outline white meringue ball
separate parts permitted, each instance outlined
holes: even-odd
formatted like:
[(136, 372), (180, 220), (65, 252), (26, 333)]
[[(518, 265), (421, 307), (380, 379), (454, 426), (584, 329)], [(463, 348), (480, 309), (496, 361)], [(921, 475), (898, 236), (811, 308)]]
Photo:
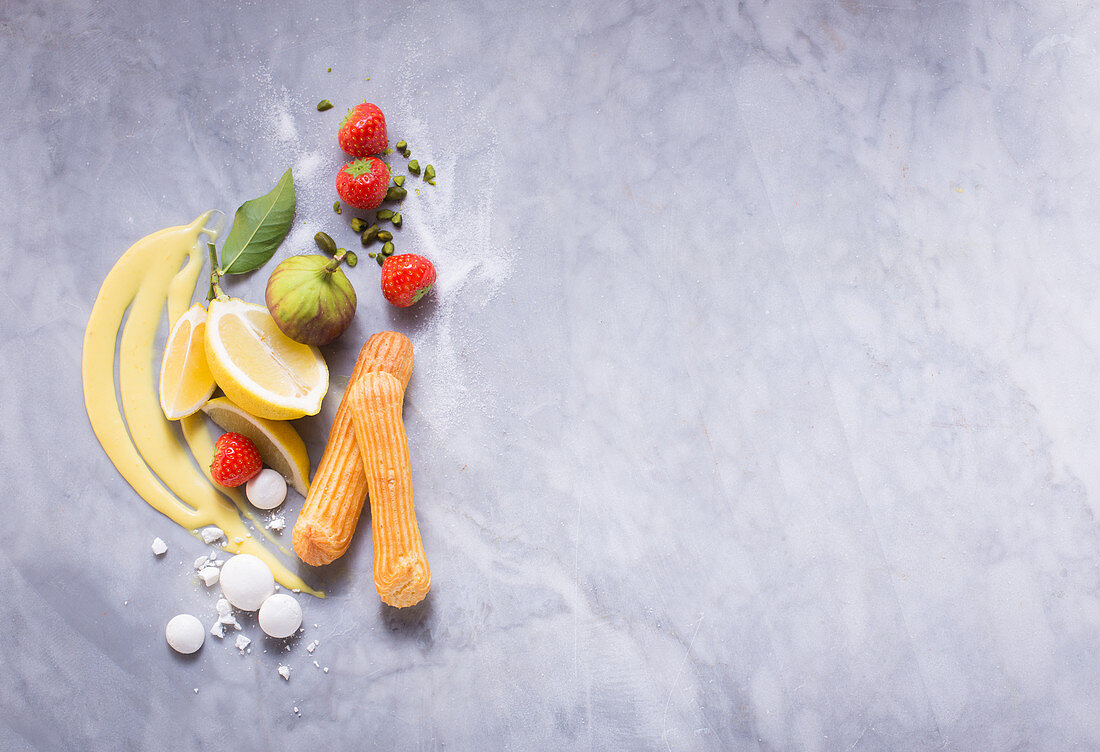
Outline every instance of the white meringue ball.
[(179, 614), (171, 619), (167, 624), (165, 630), (166, 639), (170, 647), (181, 654), (190, 654), (195, 652), (203, 645), (205, 637), (205, 629), (197, 617), (190, 614)]
[(258, 622), (262, 630), (271, 637), (278, 638), (285, 638), (294, 634), (301, 625), (303, 617), (302, 609), (296, 599), (285, 593), (270, 595), (261, 605), (258, 616)]
[(272, 571), (262, 559), (250, 554), (238, 554), (228, 559), (221, 569), (220, 582), (223, 594), (230, 604), (245, 611), (256, 611), (275, 590), (275, 584)]
[(267, 510), (276, 508), (284, 502), (287, 494), (287, 484), (282, 475), (270, 468), (265, 468), (246, 483), (246, 495), (251, 504), (257, 508)]

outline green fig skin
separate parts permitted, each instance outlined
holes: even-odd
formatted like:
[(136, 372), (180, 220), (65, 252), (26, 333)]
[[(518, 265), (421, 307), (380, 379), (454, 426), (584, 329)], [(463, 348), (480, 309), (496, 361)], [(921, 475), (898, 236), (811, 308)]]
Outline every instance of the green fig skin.
[(328, 344), (341, 335), (349, 326), (356, 310), (357, 300), (354, 288), (342, 270), (338, 268), (330, 272), (325, 268), (330, 262), (327, 258), (317, 255), (301, 255), (288, 258), (277, 265), (269, 278), (265, 293), (266, 305), (281, 331), (292, 339), (304, 344), (319, 346)]

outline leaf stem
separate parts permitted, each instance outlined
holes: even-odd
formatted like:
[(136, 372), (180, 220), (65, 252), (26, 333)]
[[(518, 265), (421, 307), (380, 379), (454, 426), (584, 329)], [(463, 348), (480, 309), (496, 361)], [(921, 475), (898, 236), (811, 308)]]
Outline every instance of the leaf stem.
[(213, 243), (208, 243), (208, 250), (211, 270), (210, 275), (210, 283), (207, 298), (208, 303), (216, 298), (223, 299), (227, 297), (220, 287), (220, 280), (222, 273), (219, 267), (215, 247)]

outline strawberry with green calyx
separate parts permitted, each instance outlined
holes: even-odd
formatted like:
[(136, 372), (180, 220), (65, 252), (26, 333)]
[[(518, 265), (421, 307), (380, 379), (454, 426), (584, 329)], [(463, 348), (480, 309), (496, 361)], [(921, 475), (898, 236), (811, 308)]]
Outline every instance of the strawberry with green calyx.
[(381, 287), (384, 297), (395, 306), (402, 307), (412, 306), (430, 291), (436, 280), (436, 272), (431, 261), (417, 254), (405, 253), (404, 254), (388, 256), (382, 264)]
[(387, 149), (387, 137), (385, 117), (381, 110), (374, 104), (364, 102), (351, 109), (341, 123), (337, 137), (341, 149), (351, 156), (360, 157), (381, 154)]
[(336, 188), (341, 199), (348, 205), (363, 210), (371, 210), (379, 206), (386, 197), (390, 178), (389, 170), (385, 163), (374, 157), (365, 157), (350, 162), (341, 167), (336, 178)]

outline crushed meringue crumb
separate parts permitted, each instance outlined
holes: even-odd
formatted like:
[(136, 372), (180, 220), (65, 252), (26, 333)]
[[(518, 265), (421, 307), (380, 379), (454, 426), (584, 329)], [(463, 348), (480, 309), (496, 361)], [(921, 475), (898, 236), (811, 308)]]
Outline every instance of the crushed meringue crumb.
[(280, 664), (277, 670), (280, 676), (284, 677), (284, 680), (289, 681), (290, 676), (292, 669), (288, 666)]
[(158, 557), (164, 555), (167, 550), (167, 544), (159, 537), (155, 537), (152, 542), (151, 549), (154, 555)]
[(241, 626), (235, 617), (232, 612), (232, 607), (226, 598), (219, 598), (216, 604), (216, 608), (219, 616), (219, 623), (240, 630)]
[(251, 643), (251, 639), (242, 634), (238, 634), (235, 641), (235, 647), (243, 654)]
[(220, 575), (220, 570), (215, 566), (207, 566), (199, 571), (198, 575), (202, 580), (206, 587), (210, 587), (219, 581)]
[(206, 544), (211, 544), (225, 537), (224, 532), (219, 528), (215, 526), (211, 526), (202, 529), (200, 532), (201, 537)]
[(314, 640), (305, 647), (308, 653), (312, 654), (319, 645), (319, 641)]

